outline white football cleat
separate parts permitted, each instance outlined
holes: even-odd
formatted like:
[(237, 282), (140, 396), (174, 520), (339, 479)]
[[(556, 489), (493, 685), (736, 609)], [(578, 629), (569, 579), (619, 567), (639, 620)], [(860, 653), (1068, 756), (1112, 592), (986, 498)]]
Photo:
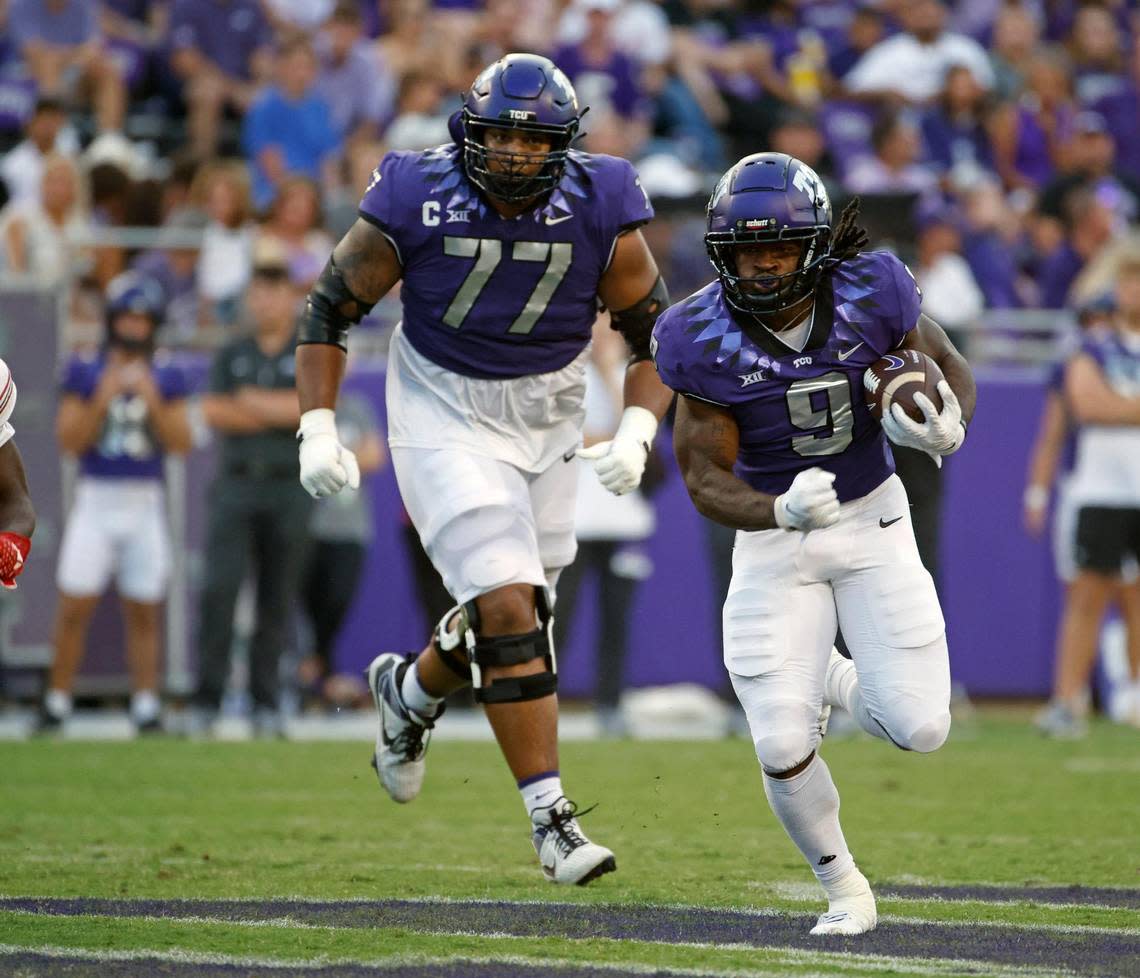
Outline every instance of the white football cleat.
[(1088, 734), (1088, 726), (1084, 717), (1077, 708), (1076, 704), (1058, 699), (1053, 699), (1035, 715), (1034, 724), (1038, 731), (1047, 736), (1056, 739), (1081, 739)]
[(867, 880), (857, 868), (843, 880), (841, 895), (829, 896), (829, 907), (827, 912), (821, 915), (810, 933), (814, 935), (856, 935), (873, 930), (877, 923), (877, 911), (875, 898)]
[(420, 793), (425, 771), (425, 756), (434, 722), (443, 712), (443, 704), (431, 719), (414, 713), (404, 705), (400, 691), (405, 672), (415, 657), (406, 657), (393, 653), (386, 653), (376, 657), (368, 667), (366, 677), (378, 715), (378, 730), (372, 763), (381, 784), (396, 803), (408, 803)]
[(582, 834), (576, 818), (577, 806), (566, 797), (560, 797), (552, 805), (537, 809), (532, 814), (533, 830), (532, 841), (546, 878), (554, 883), (584, 885), (605, 874), (616, 870), (616, 861), (613, 852), (590, 841)]

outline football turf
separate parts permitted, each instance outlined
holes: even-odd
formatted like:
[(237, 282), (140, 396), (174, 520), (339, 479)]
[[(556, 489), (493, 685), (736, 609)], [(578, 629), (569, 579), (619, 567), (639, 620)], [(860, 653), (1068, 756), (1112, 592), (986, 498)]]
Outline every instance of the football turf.
[(823, 904), (806, 867), (768, 810), (751, 746), (745, 741), (571, 743), (563, 746), (563, 782), (581, 805), (599, 805), (582, 820), (587, 834), (616, 851), (619, 870), (586, 888), (555, 888), (540, 877), (520, 800), (493, 744), (438, 741), (431, 749), (425, 790), (414, 804), (398, 807), (383, 795), (368, 764), (370, 745), (358, 743), (29, 742), (0, 745), (0, 974), (265, 974), (341, 975), (524, 975), (576, 976), (646, 974), (771, 975), (1140, 974), (1140, 731), (1097, 724), (1087, 741), (1044, 742), (1017, 716), (987, 711), (973, 724), (959, 723), (948, 745), (932, 756), (905, 754), (869, 738), (827, 741), (823, 751), (841, 792), (846, 838), (879, 895), (880, 927), (864, 937), (820, 940), (806, 934)]

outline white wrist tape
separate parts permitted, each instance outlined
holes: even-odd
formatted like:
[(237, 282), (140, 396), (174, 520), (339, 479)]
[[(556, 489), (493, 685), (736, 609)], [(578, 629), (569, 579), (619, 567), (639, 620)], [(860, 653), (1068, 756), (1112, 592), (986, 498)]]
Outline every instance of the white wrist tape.
[(335, 413), (332, 409), (318, 408), (303, 413), (300, 418), (300, 424), (297, 435), (301, 440), (318, 435), (327, 434), (337, 437)]
[(648, 451), (652, 447), (658, 427), (658, 421), (655, 415), (647, 409), (639, 406), (625, 407), (618, 429), (614, 437), (615, 441), (630, 440), (644, 445)]

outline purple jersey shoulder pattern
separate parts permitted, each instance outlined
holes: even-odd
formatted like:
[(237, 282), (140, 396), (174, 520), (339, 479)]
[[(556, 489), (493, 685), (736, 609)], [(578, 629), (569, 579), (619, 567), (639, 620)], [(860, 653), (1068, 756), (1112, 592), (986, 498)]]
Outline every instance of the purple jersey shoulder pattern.
[(360, 206), (360, 216), (381, 229), (396, 248), (403, 268), (401, 292), (407, 341), (422, 355), (450, 371), (477, 378), (502, 379), (552, 372), (569, 364), (588, 344), (597, 308), (597, 291), (619, 233), (650, 221), (654, 212), (630, 163), (619, 158), (571, 151), (560, 183), (544, 202), (509, 220), (501, 217), (464, 175), (458, 146), (448, 145), (418, 153), (388, 153), (375, 171)]
[[(101, 478), (139, 478), (162, 479), (164, 451), (154, 438), (149, 426), (145, 402), (136, 395), (120, 395), (109, 404), (103, 426), (95, 443), (80, 459), (80, 470), (83, 475)], [(75, 356), (66, 363), (60, 390), (87, 400), (94, 394), (105, 366), (104, 358)], [(161, 396), (168, 401), (184, 398), (189, 394), (187, 378), (180, 368), (159, 354), (152, 363), (152, 371)]]
[(1114, 329), (1089, 330), (1082, 339), (1080, 352), (1089, 356), (1096, 362), (1109, 386), (1118, 394), (1128, 397), (1140, 397), (1140, 340), (1134, 339), (1128, 340)]
[(664, 382), (678, 392), (730, 409), (740, 430), (740, 446), (734, 473), (757, 490), (774, 495), (786, 491), (797, 473), (815, 465), (836, 474), (835, 487), (841, 503), (866, 495), (894, 472), (893, 460), (881, 428), (864, 406), (862, 372), (883, 354), (900, 346), (919, 318), (921, 295), (908, 268), (889, 252), (870, 252), (840, 264), (820, 278), (808, 340), (802, 351), (793, 350), (762, 326), (738, 322), (725, 302), (719, 281), (715, 282), (665, 311), (654, 330), (655, 363)]

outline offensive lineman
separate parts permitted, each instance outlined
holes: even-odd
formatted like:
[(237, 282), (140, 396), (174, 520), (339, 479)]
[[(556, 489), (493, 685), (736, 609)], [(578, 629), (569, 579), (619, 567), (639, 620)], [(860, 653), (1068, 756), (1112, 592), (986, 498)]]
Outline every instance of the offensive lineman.
[[(950, 683), (944, 624), (932, 578), (919, 561), (905, 493), (883, 436), (940, 457), (960, 448), (976, 397), (971, 371), (939, 326), (919, 311), (920, 293), (906, 266), (888, 252), (859, 253), (867, 237), (855, 224), (857, 205), (845, 210), (833, 233), (828, 195), (812, 168), (785, 154), (763, 153), (743, 158), (723, 176), (710, 200), (705, 241), (719, 279), (668, 310), (656, 324), (652, 345), (659, 374), (679, 394), (674, 444), (690, 496), (703, 515), (737, 529), (732, 581), (723, 611), (724, 657), (735, 691), (747, 715), (770, 806), (825, 888), (830, 904), (812, 934), (858, 934), (877, 923), (875, 898), (848, 849), (838, 820), (839, 798), (827, 766), (817, 753), (830, 705), (844, 706), (866, 731), (907, 750), (934, 751), (948, 734)], [(863, 405), (862, 373), (882, 355), (900, 346), (923, 351), (935, 359), (944, 372), (941, 413), (923, 397), (924, 424), (897, 413), (878, 424)], [(855, 661), (830, 650), (839, 623)]]
[(384, 787), (397, 802), (411, 801), (421, 789), (428, 732), (440, 716), (445, 695), (472, 682), (531, 817), (533, 842), (545, 875), (554, 882), (583, 884), (616, 868), (613, 853), (583, 836), (559, 778), (555, 658), (549, 637), (556, 579), (574, 557), (575, 449), (581, 444), (585, 361), (599, 299), (631, 348), (622, 421), (613, 441), (585, 450), (605, 487), (620, 494), (637, 486), (659, 421), (672, 396), (656, 376), (648, 355), (652, 325), (669, 297), (639, 229), (654, 213), (628, 161), (570, 150), (581, 116), (573, 89), (563, 73), (544, 57), (512, 53), (488, 67), (475, 80), (451, 128), (456, 142), (420, 153), (391, 152), (379, 163), (360, 206), (360, 218), (341, 241), (309, 297), (297, 351), (301, 482), (319, 497), (358, 485), (356, 460), (337, 440), (333, 411), (345, 361), (345, 333), (399, 280), (405, 318), (392, 337), (387, 385), (389, 439), (401, 496), (428, 553), (456, 602), (419, 656), (379, 655), (367, 671), (380, 722), (373, 762)]

